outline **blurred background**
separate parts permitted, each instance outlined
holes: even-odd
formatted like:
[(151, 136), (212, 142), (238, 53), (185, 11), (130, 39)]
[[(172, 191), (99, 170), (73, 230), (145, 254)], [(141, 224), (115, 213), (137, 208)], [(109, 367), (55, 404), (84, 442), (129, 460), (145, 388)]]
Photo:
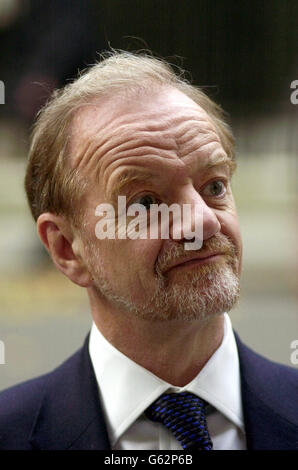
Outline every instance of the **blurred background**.
[(237, 140), (238, 169), (235, 175), (233, 185), (242, 231), (244, 246), (244, 264), (241, 303), (230, 313), (234, 328), (248, 345), (270, 358), (293, 367), (291, 343), (298, 339), (297, 290), (297, 162), (298, 138), (297, 111), (291, 83), (298, 78), (297, 56), (298, 48), (298, 5), (296, 0), (279, 0), (242, 2), (222, 0), (50, 0), (0, 0), (0, 79), (5, 87), (5, 104), (0, 104), (0, 290), (1, 315), (0, 320), (0, 341), (5, 350), (5, 361), (0, 356), (0, 390), (16, 383), (52, 370), (81, 345), (91, 325), (91, 319), (86, 293), (55, 270), (37, 237), (35, 227), (27, 206), (23, 185), (28, 146), (28, 138), (35, 114), (54, 88), (61, 86), (76, 76), (78, 71), (99, 59), (100, 52), (109, 48), (136, 50), (146, 48), (189, 71), (191, 81), (200, 86), (227, 111)]

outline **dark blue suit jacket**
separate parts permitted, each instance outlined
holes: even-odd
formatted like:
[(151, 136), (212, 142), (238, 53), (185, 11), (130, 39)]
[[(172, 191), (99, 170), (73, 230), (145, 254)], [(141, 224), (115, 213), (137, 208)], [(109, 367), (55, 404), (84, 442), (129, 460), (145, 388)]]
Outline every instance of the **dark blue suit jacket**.
[[(97, 385), (88, 350), (88, 336), (83, 347), (53, 372), (8, 389), (0, 393), (0, 449), (17, 449), (32, 450), (36, 449), (55, 450), (91, 450), (110, 449), (103, 413), (99, 402)], [(290, 450), (298, 449), (298, 370), (272, 362), (260, 356), (245, 346), (236, 335), (240, 361), (242, 396), (248, 449)]]

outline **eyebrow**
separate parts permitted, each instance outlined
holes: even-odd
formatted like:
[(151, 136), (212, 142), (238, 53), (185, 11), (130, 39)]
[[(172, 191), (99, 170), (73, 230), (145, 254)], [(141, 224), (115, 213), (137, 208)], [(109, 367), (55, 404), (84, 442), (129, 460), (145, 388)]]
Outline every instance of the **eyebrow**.
[[(122, 172), (119, 178), (110, 191), (105, 187), (105, 196), (107, 200), (112, 200), (116, 202), (118, 195), (121, 195), (121, 192), (135, 182), (136, 186), (144, 185), (148, 184), (148, 181), (152, 183), (152, 179), (158, 178), (158, 175), (151, 172), (146, 172), (141, 170), (135, 169), (130, 170), (126, 170)], [(229, 157), (225, 155), (218, 158), (211, 159), (198, 171), (206, 171), (216, 167), (223, 166), (228, 166), (230, 173), (232, 175), (237, 166), (236, 162)]]
[(200, 168), (201, 171), (205, 171), (214, 167), (223, 166), (227, 166), (230, 171), (231, 176), (235, 170), (237, 166), (236, 162), (232, 159), (226, 155), (222, 155), (221, 157), (214, 158), (213, 160), (211, 157), (207, 164)]
[(135, 170), (126, 170), (122, 172), (119, 178), (110, 191), (105, 190), (105, 195), (106, 199), (111, 200), (117, 201), (117, 196), (122, 194), (120, 193), (134, 182), (137, 185), (143, 185), (147, 183), (157, 176), (150, 172), (146, 172), (134, 169)]

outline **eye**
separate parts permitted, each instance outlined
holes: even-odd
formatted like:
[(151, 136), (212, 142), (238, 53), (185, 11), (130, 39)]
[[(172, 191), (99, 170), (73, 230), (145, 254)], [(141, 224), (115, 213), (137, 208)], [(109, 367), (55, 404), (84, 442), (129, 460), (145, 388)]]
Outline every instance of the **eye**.
[(146, 209), (147, 210), (149, 210), (151, 205), (154, 204), (158, 204), (157, 199), (155, 196), (147, 194), (139, 197), (132, 202), (135, 203), (143, 205)]
[(210, 197), (222, 197), (225, 195), (226, 191), (226, 187), (225, 183), (221, 180), (214, 180), (206, 186), (205, 187), (202, 192), (203, 196)]

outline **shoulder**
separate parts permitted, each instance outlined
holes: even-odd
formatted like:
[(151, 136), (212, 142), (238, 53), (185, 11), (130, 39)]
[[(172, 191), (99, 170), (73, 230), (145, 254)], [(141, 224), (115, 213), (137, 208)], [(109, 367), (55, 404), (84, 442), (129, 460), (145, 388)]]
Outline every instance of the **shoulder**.
[(285, 419), (298, 425), (297, 401), (298, 391), (298, 369), (269, 360), (242, 343), (236, 334), (237, 345), (239, 356), (242, 387), (251, 394), (254, 394), (268, 406), (270, 406), (281, 414)]
[(30, 449), (29, 438), (39, 412), (43, 398), (48, 392), (55, 393), (56, 384), (58, 389), (59, 385), (63, 379), (73, 367), (79, 356), (80, 350), (54, 370), (46, 374), (19, 384), (0, 392), (0, 449)]
[[(11, 438), (15, 440), (13, 445), (17, 448), (23, 447), (26, 448), (27, 439), (33, 426), (35, 417), (39, 407), (42, 394), (47, 382), (47, 375), (45, 375), (12, 387), (0, 393), (0, 450), (12, 444)], [(16, 428), (19, 431), (16, 433)]]
[(297, 387), (298, 385), (298, 369), (271, 360), (256, 352), (242, 342), (236, 333), (236, 338), (240, 360), (241, 365), (243, 369), (249, 372), (253, 370), (257, 377), (267, 381), (268, 379), (270, 384), (272, 380), (284, 383), (285, 379), (286, 379), (288, 385), (291, 384)]

